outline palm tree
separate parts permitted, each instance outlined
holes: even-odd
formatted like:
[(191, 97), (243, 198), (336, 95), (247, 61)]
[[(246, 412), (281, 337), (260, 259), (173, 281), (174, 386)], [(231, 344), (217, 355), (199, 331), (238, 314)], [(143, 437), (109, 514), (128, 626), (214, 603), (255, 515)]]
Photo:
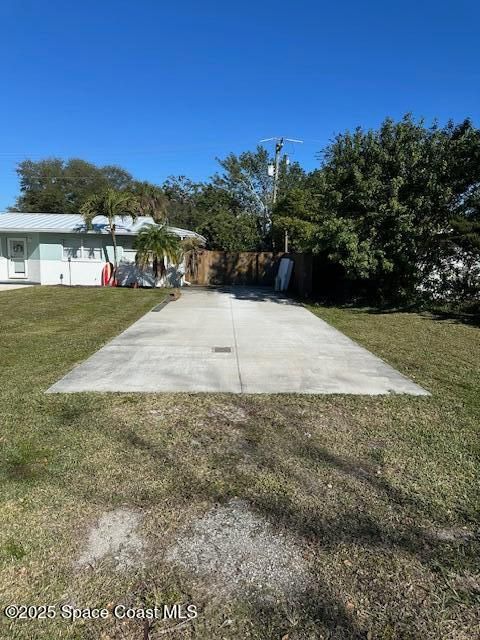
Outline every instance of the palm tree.
[(166, 225), (147, 224), (141, 228), (136, 239), (134, 246), (137, 252), (136, 257), (136, 263), (142, 270), (151, 265), (152, 267), (156, 286), (159, 278), (165, 273), (166, 268), (165, 263), (165, 258), (177, 265), (179, 258), (180, 241), (177, 236), (171, 233)]
[(134, 190), (134, 193), (138, 200), (140, 213), (143, 215), (152, 217), (155, 223), (160, 224), (165, 224), (167, 217), (169, 200), (161, 188), (147, 182), (142, 182), (137, 184)]
[(186, 275), (195, 281), (198, 275), (198, 265), (200, 252), (204, 247), (204, 242), (199, 238), (194, 236), (190, 237), (186, 237), (182, 242), (182, 248), (185, 259), (185, 263)]
[(109, 229), (112, 239), (114, 254), (114, 275), (116, 272), (118, 263), (117, 258), (116, 223), (116, 218), (124, 219), (129, 218), (134, 222), (138, 216), (139, 206), (137, 198), (127, 191), (119, 191), (110, 188), (103, 192), (92, 196), (80, 207), (80, 212), (83, 216), (87, 227), (91, 229), (93, 219), (97, 216), (105, 216), (108, 220)]

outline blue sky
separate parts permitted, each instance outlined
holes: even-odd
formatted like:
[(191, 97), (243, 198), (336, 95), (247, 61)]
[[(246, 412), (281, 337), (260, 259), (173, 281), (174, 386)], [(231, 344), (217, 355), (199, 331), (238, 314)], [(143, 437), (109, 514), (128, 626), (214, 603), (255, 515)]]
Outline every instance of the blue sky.
[(173, 173), (204, 180), (216, 170), (215, 157), (254, 148), (259, 139), (281, 134), (306, 141), (289, 151), (308, 169), (317, 166), (316, 155), (336, 133), (356, 126), (375, 127), (388, 115), (398, 118), (408, 111), (427, 120), (471, 117), (480, 126), (480, 5), (477, 1), (355, 2), (290, 1), (198, 2), (164, 2), (160, 0), (84, 0), (76, 3), (54, 0), (2, 0), (0, 4), (0, 210), (12, 203), (18, 191), (15, 163), (25, 158), (80, 157), (99, 164), (120, 164), (139, 178), (159, 182)]

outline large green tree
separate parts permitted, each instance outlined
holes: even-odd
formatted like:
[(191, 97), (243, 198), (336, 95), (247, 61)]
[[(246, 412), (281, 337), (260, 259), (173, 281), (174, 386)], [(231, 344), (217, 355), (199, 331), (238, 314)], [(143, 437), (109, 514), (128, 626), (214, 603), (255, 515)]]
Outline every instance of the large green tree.
[[(243, 212), (257, 216), (259, 223), (264, 244), (271, 244), (271, 215), (273, 204), (273, 177), (269, 175), (268, 166), (274, 162), (267, 149), (258, 145), (255, 151), (247, 151), (237, 155), (232, 153), (223, 159), (218, 159), (222, 171), (214, 175), (212, 179), (213, 186), (226, 193), (237, 202), (238, 206)], [(298, 163), (288, 163), (285, 158), (280, 165), (278, 191), (280, 197), (285, 196), (287, 192), (302, 183), (304, 179), (304, 172)]]
[(237, 215), (233, 215), (227, 211), (218, 211), (207, 216), (201, 224), (197, 226), (197, 231), (205, 237), (209, 248), (218, 250), (238, 252), (241, 251), (253, 251), (257, 249), (260, 243), (260, 237), (257, 217), (249, 213), (241, 213)]
[(183, 228), (195, 230), (200, 220), (197, 204), (197, 199), (203, 184), (195, 182), (184, 176), (169, 176), (162, 186), (163, 191), (168, 199), (167, 213), (169, 224)]
[(377, 131), (358, 130), (339, 135), (326, 150), (322, 167), (309, 176), (302, 190), (293, 190), (280, 202), (275, 215), (276, 230), (288, 229), (295, 248), (321, 254), (327, 262), (341, 266), (347, 278), (363, 282), (377, 296), (386, 300), (411, 298), (435, 269), (443, 268), (448, 251), (443, 237), (452, 230), (452, 220), (459, 218), (465, 220), (478, 196), (480, 132), (468, 121), (455, 125), (425, 127), (423, 122), (406, 115), (399, 123), (388, 118)]
[(55, 157), (38, 161), (26, 160), (18, 164), (17, 171), (20, 181), (20, 195), (12, 209), (20, 212), (57, 213), (78, 213), (82, 205), (93, 195), (111, 188), (117, 190), (125, 189), (131, 186), (133, 182), (132, 176), (122, 168), (111, 165), (100, 167), (80, 159), (61, 160)]
[(164, 223), (168, 220), (169, 200), (162, 188), (145, 181), (143, 182), (136, 181), (127, 189), (134, 195), (138, 202), (140, 215), (152, 217), (155, 223)]
[(261, 237), (258, 217), (253, 213), (244, 210), (242, 204), (238, 199), (236, 193), (215, 183), (195, 183), (183, 177), (171, 177), (163, 185), (164, 192), (169, 200), (167, 207), (169, 224), (194, 230), (207, 237), (208, 248), (229, 251), (242, 251), (255, 250), (261, 244)]
[(259, 220), (255, 214), (243, 209), (235, 194), (216, 185), (208, 183), (203, 185), (197, 196), (196, 205), (199, 216), (199, 221), (196, 226), (197, 231), (206, 237), (209, 248), (227, 251), (253, 251), (260, 247), (262, 241)]

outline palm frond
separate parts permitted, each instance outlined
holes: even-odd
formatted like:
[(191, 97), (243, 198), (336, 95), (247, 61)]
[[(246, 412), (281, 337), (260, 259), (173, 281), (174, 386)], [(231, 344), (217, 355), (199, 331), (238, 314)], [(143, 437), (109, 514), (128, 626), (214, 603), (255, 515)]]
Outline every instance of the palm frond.
[(149, 216), (157, 223), (164, 223), (167, 217), (169, 201), (163, 190), (156, 186), (145, 182), (138, 185), (136, 191), (136, 195), (138, 199), (139, 209), (142, 215)]
[(139, 205), (137, 198), (130, 192), (109, 189), (101, 193), (92, 195), (80, 208), (80, 212), (84, 218), (87, 225), (90, 224), (95, 216), (104, 216), (108, 219), (110, 224), (114, 224), (115, 216), (123, 219), (130, 218), (134, 220), (138, 217)]
[(82, 205), (80, 212), (84, 218), (87, 228), (92, 228), (93, 219), (97, 216), (103, 216), (107, 218), (114, 249), (114, 267), (117, 268), (117, 250), (115, 226), (116, 216), (123, 220), (128, 217), (135, 221), (138, 215), (138, 202), (134, 195), (126, 191), (121, 191), (109, 188), (103, 192), (92, 196)]
[(165, 266), (165, 259), (174, 264), (178, 264), (178, 262), (181, 258), (179, 251), (181, 247), (179, 238), (175, 235), (171, 233), (165, 225), (149, 224), (143, 226), (139, 232), (134, 245), (136, 252), (136, 264), (142, 268), (145, 268), (151, 265), (154, 270), (156, 279), (158, 276), (158, 270), (163, 273)]
[(91, 229), (93, 219), (98, 215), (102, 215), (100, 212), (102, 208), (102, 198), (101, 194), (94, 194), (80, 207), (80, 212), (84, 219), (87, 228)]

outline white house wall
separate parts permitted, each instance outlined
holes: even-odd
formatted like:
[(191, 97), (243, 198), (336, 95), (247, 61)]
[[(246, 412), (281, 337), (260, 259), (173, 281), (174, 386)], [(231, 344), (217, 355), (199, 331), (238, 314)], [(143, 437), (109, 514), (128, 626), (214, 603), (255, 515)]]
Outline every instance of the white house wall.
[[(40, 234), (41, 280), (41, 284), (55, 284), (97, 286), (101, 286), (101, 275), (103, 267), (107, 259), (113, 262), (113, 247), (109, 238), (103, 235), (83, 234), (79, 235), (59, 234)], [(63, 257), (63, 250), (64, 242), (68, 243), (73, 238), (79, 240), (95, 238), (97, 247), (102, 249), (102, 259), (73, 259), (69, 261)], [(117, 253), (119, 260), (122, 256), (123, 251), (120, 243)]]
[(0, 281), (7, 280), (8, 276), (7, 250), (6, 236), (2, 234), (0, 237)]
[(99, 286), (101, 283), (101, 275), (102, 263), (93, 261), (88, 263), (80, 261), (72, 261), (70, 264), (66, 261), (42, 260), (41, 265), (41, 284), (56, 285), (56, 284), (75, 285), (84, 285)]
[(71, 260), (70, 266), (68, 260), (63, 260), (63, 241), (69, 237), (50, 234), (42, 234), (40, 240), (41, 272), (41, 283), (51, 285), (66, 284), (70, 284), (74, 285), (79, 284), (100, 284), (100, 274), (97, 275), (98, 282), (95, 282), (95, 271), (100, 269), (95, 269), (96, 264), (87, 264), (82, 261)]

